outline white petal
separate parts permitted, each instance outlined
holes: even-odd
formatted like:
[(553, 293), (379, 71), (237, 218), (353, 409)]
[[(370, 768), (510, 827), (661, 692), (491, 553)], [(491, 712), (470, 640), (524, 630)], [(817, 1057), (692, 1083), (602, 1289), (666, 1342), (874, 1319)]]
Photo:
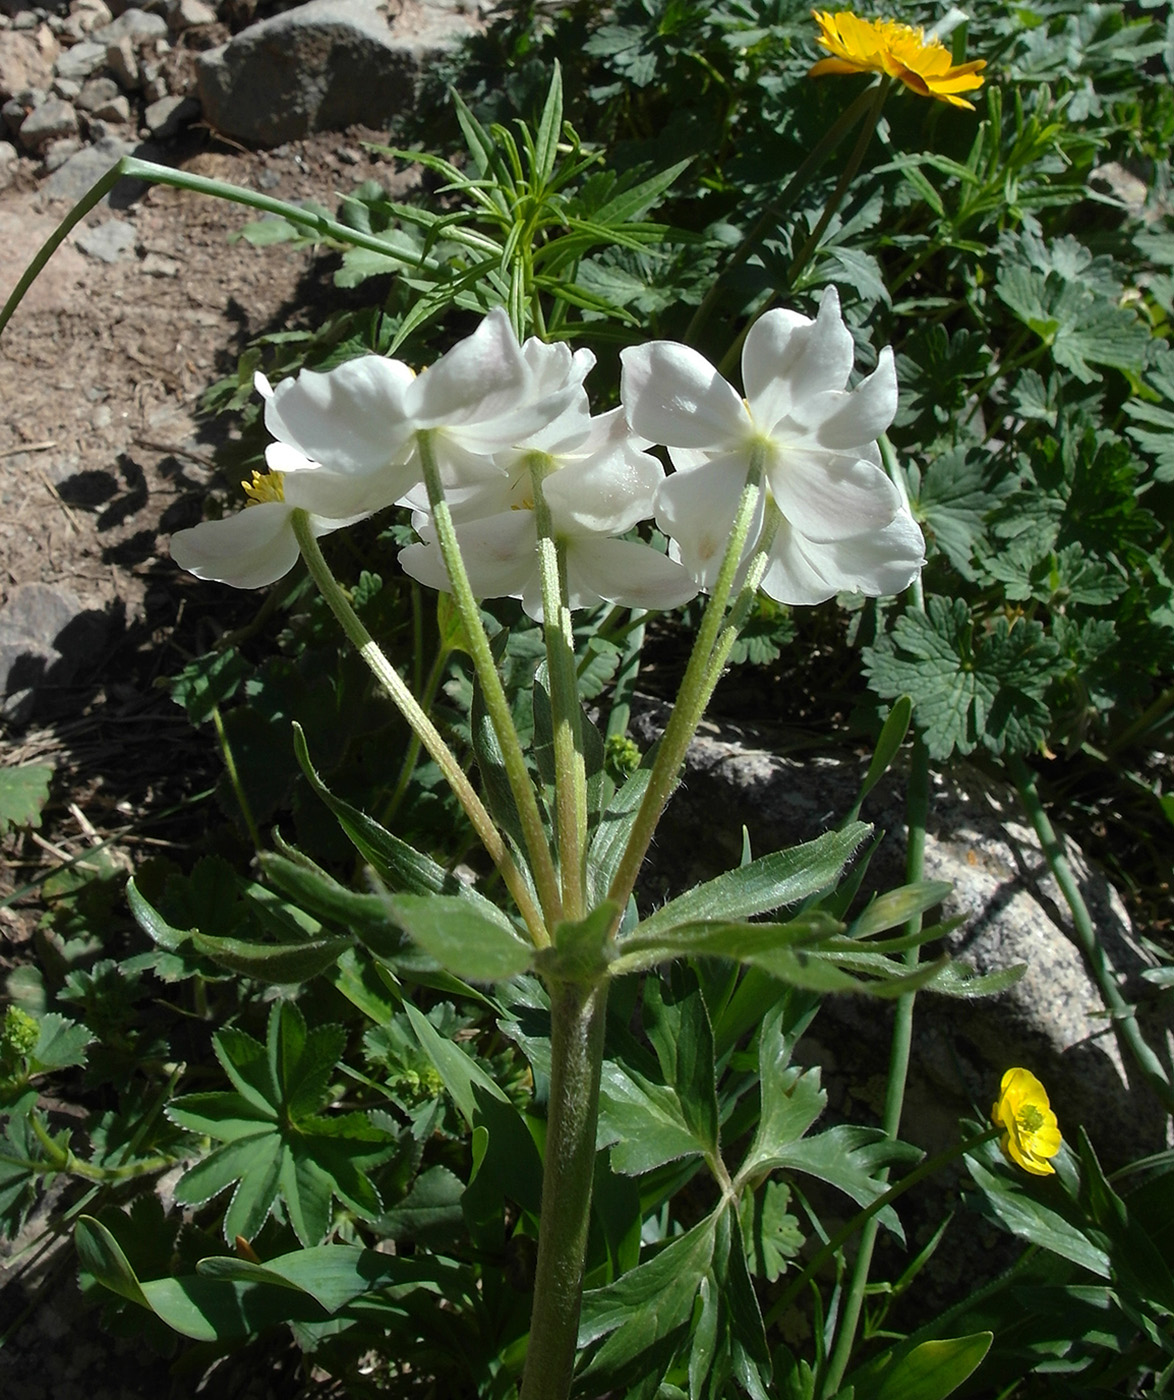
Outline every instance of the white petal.
[(203, 522), (192, 528), (175, 532), (170, 541), (171, 556), (178, 565), (199, 578), (219, 581), (241, 589), (261, 587), (280, 579), (298, 561), (299, 549), (290, 524), (291, 507), (283, 502), (267, 502), (249, 506), (222, 520)]
[[(496, 516), (471, 522), (458, 528), (457, 535), (471, 588), (476, 596), (483, 598), (519, 595), (537, 569), (536, 531), (532, 511), (510, 511)], [(438, 546), (432, 543), (434, 536), (430, 527), (423, 533), (426, 543), (408, 546), (400, 552), (399, 561), (405, 572), (428, 586), (448, 592), (450, 583)]]
[(293, 472), (284, 478), (284, 498), (287, 505), (303, 508), (315, 516), (334, 521), (337, 525), (353, 523), (390, 505), (407, 491), (416, 479), (405, 466), (362, 475), (355, 475), (322, 470)]
[(357, 474), (376, 470), (403, 455), (412, 430), (403, 408), (403, 395), (413, 378), (411, 369), (400, 362), (369, 354), (344, 363), (325, 373), (306, 370), (278, 385), (265, 406), (265, 424), (273, 436), (329, 470)]
[(584, 461), (571, 461), (544, 479), (543, 488), (556, 532), (562, 535), (615, 535), (624, 533), (653, 514), (655, 493), (664, 476), (664, 469), (658, 460), (647, 453), (637, 451), (622, 442)]
[(866, 459), (852, 455), (784, 448), (768, 457), (767, 476), (772, 495), (782, 514), (803, 534), (812, 540), (827, 541), (849, 537), (886, 526), (901, 507), (902, 497), (882, 469)]
[(784, 520), (779, 523), (770, 551), (768, 567), (760, 585), (760, 590), (775, 601), (794, 606), (813, 606), (834, 596), (838, 589), (807, 556), (804, 547), (809, 544)]
[(262, 398), (267, 400), (273, 397), (274, 390), (267, 376), (258, 370), (254, 374), (254, 388)]
[(814, 543), (782, 521), (772, 545), (768, 570), (761, 585), (762, 591), (777, 601), (794, 605), (812, 605), (842, 592), (860, 592), (870, 596), (889, 596), (902, 592), (916, 577), (924, 562), (924, 542), (919, 528), (908, 511), (902, 511), (885, 529), (830, 543)]
[(675, 342), (659, 341), (622, 350), (621, 400), (632, 430), (653, 442), (672, 447), (728, 449), (752, 436), (753, 426), (740, 396), (709, 362), (695, 350)]
[(577, 538), (567, 544), (568, 588), (571, 608), (586, 606), (599, 599), (627, 607), (666, 610), (680, 605), (696, 595), (697, 587), (685, 568), (646, 544), (620, 539)]
[(405, 394), (405, 408), (418, 427), (428, 428), (487, 421), (514, 408), (522, 401), (531, 376), (505, 311), (498, 308), (487, 315), (475, 332), (461, 341), (415, 379)]
[(754, 323), (747, 336), (742, 355), (743, 382), (756, 425), (767, 433), (797, 405), (825, 392), (845, 389), (854, 358), (854, 342), (840, 315), (838, 297), (833, 286), (825, 291), (815, 322), (785, 309), (767, 312)]
[(827, 394), (812, 400), (809, 406), (797, 404), (794, 417), (812, 431), (820, 446), (835, 451), (851, 451), (872, 442), (888, 429), (897, 411), (898, 390), (892, 351), (887, 347), (881, 351), (876, 370), (847, 394)]
[[(711, 462), (699, 470), (671, 475), (658, 488), (655, 505), (657, 526), (675, 541), (680, 560), (703, 588), (711, 587), (716, 578), (728, 544), (739, 500), (746, 480), (747, 466), (741, 453)], [(749, 553), (761, 530), (764, 503), (760, 494), (759, 506), (748, 537), (744, 557)]]

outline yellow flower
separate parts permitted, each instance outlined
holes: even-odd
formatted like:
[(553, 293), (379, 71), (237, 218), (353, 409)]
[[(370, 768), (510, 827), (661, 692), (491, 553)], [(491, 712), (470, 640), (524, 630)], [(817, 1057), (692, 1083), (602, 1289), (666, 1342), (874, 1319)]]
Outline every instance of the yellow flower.
[(1031, 1072), (1023, 1068), (1011, 1068), (1002, 1077), (999, 1096), (991, 1111), (992, 1122), (1004, 1131), (999, 1143), (1006, 1157), (1033, 1175), (1055, 1174), (1049, 1159), (1059, 1152), (1062, 1141), (1055, 1114), (1050, 1107), (1046, 1090)]
[(983, 59), (953, 66), (949, 50), (935, 37), (925, 38), (924, 30), (891, 20), (863, 20), (847, 10), (835, 13), (812, 11), (821, 31), (817, 41), (834, 56), (820, 60), (810, 70), (810, 76), (872, 72), (887, 74), (920, 95), (938, 98), (958, 107), (973, 109), (973, 104), (957, 94), (981, 88), (984, 80), (978, 73), (986, 65)]

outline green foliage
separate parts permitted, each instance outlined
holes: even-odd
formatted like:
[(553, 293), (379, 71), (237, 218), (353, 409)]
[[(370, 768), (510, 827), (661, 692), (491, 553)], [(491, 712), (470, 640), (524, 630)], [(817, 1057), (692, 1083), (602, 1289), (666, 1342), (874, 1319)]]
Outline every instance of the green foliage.
[(270, 1014), (265, 1044), (238, 1030), (226, 1029), (213, 1037), (216, 1056), (235, 1089), (185, 1095), (172, 1101), (166, 1112), (171, 1121), (192, 1133), (209, 1137), (221, 1144), (183, 1175), (176, 1187), (176, 1199), (197, 1206), (236, 1183), (223, 1226), (226, 1239), (255, 1237), (279, 1199), (302, 1245), (319, 1243), (329, 1230), (332, 1195), (364, 1219), (378, 1215), (382, 1205), (368, 1173), (395, 1151), (395, 1138), (363, 1112), (326, 1115), (321, 1111), (332, 1101), (331, 1081), (346, 1038), (342, 1026), (327, 1025), (308, 1028), (295, 1004), (277, 1002)]
[[(655, 760), (625, 735), (645, 630), (639, 617), (578, 615), (575, 635), (588, 789), (585, 915), (552, 923), (550, 947), (535, 948), (478, 854), (445, 784), (301, 579), (172, 680), (172, 698), (224, 751), (220, 829), (186, 866), (144, 862), (122, 896), (122, 867), (100, 851), (46, 881), (39, 968), (14, 979), (0, 1037), (0, 1226), (14, 1236), (53, 1181), (72, 1220), (86, 1192), (106, 1193), (75, 1228), (84, 1281), (119, 1317), (224, 1350), (283, 1323), (332, 1383), (352, 1387), (362, 1357), (373, 1393), (508, 1397), (524, 1364), (552, 1095), (551, 987), (610, 980), (577, 1386), (583, 1396), (888, 1400), (954, 1394), (1161, 1394), (1170, 1387), (1172, 1197), (1168, 1156), (1107, 1177), (1086, 1141), (1058, 1158), (1056, 1181), (1025, 1180), (988, 1140), (968, 1150), (969, 1205), (1034, 1251), (1000, 1286), (905, 1335), (886, 1321), (855, 1349), (841, 1387), (827, 1370), (847, 1286), (844, 1245), (806, 1272), (844, 1217), (903, 1239), (901, 1192), (922, 1154), (877, 1128), (829, 1115), (824, 1073), (796, 1052), (823, 994), (990, 993), (1009, 983), (908, 954), (946, 932), (921, 922), (945, 892), (919, 880), (870, 902), (855, 898), (869, 827), (853, 819), (799, 848), (756, 858), (653, 909), (607, 902)], [(334, 282), (370, 304), (261, 338), (206, 403), (242, 413), (245, 458), (260, 462), (253, 372), (280, 378), (372, 350), (424, 363), (489, 306), (506, 306), (518, 332), (596, 346), (599, 402), (615, 392), (616, 347), (648, 338), (684, 339), (719, 360), (768, 304), (811, 313), (819, 287), (837, 284), (863, 365), (892, 344), (902, 392), (885, 459), (927, 535), (922, 597), (869, 602), (846, 635), (827, 609), (798, 613), (759, 599), (728, 659), (769, 670), (785, 720), (819, 714), (825, 691), (793, 662), (800, 646), (820, 655), (841, 694), (895, 701), (864, 789), (874, 785), (913, 726), (936, 762), (1056, 753), (1070, 791), (1140, 792), (1170, 852), (1169, 726), (1174, 619), (1170, 548), (1174, 470), (1174, 244), (1164, 203), (1174, 122), (1170, 28), (1159, 10), (1061, 1), (976, 8), (950, 42), (990, 64), (972, 115), (897, 90), (860, 167), (836, 194), (850, 142), (804, 166), (862, 87), (851, 78), (807, 79), (815, 51), (808, 9), (782, 0), (621, 0), (616, 5), (514, 6), (450, 71), (455, 91), (421, 149), (386, 148), (428, 177), (420, 191), (393, 200), (378, 183), (244, 230), (256, 246), (294, 239), (340, 255)], [(525, 837), (460, 622), (442, 599), (436, 626), (387, 557), (409, 534), (402, 520), (349, 533), (331, 555), (363, 623), (405, 675), (520, 853)], [(555, 719), (541, 633), (508, 601), (489, 622), (511, 712), (531, 755), (543, 821), (555, 830)], [(0, 773), (0, 836), (38, 825), (52, 770), (33, 764)], [(180, 1163), (184, 1230), (155, 1207), (152, 1178)], [(1107, 192), (1113, 166), (1144, 171), (1144, 207)], [(669, 658), (700, 615), (694, 608), (654, 636)], [(782, 1323), (771, 1310), (791, 1286), (803, 1297)], [(895, 17), (932, 25), (938, 14), (901, 4)], [(67, 1121), (55, 1108), (63, 1093), (84, 1103)]]
[(16, 827), (35, 827), (40, 825), (40, 815), (49, 798), (49, 789), (54, 770), (51, 766), (40, 764), (28, 764), (0, 771), (0, 837)]

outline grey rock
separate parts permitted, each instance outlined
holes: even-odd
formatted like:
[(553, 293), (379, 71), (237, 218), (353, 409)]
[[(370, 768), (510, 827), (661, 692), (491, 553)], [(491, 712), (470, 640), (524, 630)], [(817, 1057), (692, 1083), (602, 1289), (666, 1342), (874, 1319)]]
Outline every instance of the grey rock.
[(19, 135), (21, 143), (28, 151), (41, 152), (53, 141), (76, 136), (79, 128), (77, 112), (71, 104), (59, 98), (50, 98), (31, 112), (21, 125)]
[(395, 33), (377, 0), (310, 0), (306, 4), (246, 28), (228, 44), (201, 55), (197, 63), (197, 86), (206, 119), (214, 129), (240, 140), (272, 146), (321, 130), (339, 129), (359, 123), (378, 128), (411, 105), (423, 64), (474, 28), (471, 18), (453, 13), (422, 12), (423, 18), (414, 18), (411, 38)]
[[(954, 1139), (958, 1117), (992, 1101), (1005, 1068), (1025, 1064), (1047, 1085), (1062, 1126), (1083, 1124), (1100, 1152), (1115, 1165), (1165, 1146), (1166, 1120), (1149, 1093), (1134, 1088), (1134, 1067), (1123, 1062), (1101, 999), (1069, 935), (1070, 916), (1013, 791), (963, 764), (934, 778), (926, 842), (925, 877), (954, 884), (941, 915), (965, 920), (945, 941), (946, 951), (986, 973), (1026, 964), (1024, 978), (998, 997), (962, 1001), (923, 994), (918, 1002), (907, 1122), (918, 1125), (908, 1136), (933, 1149)], [(782, 757), (760, 732), (713, 728), (697, 737), (687, 756), (685, 780), (663, 818), (642, 884), (645, 900), (661, 898), (738, 864), (745, 824), (756, 855), (812, 839), (837, 823), (854, 803), (868, 761), (822, 756)], [(810, 1040), (857, 1083), (884, 1072), (891, 1016), (884, 1004), (866, 998), (828, 997)], [(1145, 987), (1138, 974), (1153, 961), (1133, 936), (1122, 902), (1106, 880), (1071, 845), (1068, 851), (1108, 960), (1129, 996)], [(870, 795), (863, 816), (886, 834), (868, 868), (868, 887), (883, 891), (904, 883), (904, 783), (893, 773)], [(666, 722), (661, 706), (639, 715), (632, 726), (640, 742), (649, 744)], [(1160, 1053), (1169, 1056), (1169, 1025), (1151, 1027)]]
[(10, 31), (0, 34), (0, 100), (5, 100), (30, 87), (48, 88), (52, 82), (53, 68), (34, 37), (26, 33)]
[(41, 18), (35, 10), (21, 9), (14, 15), (12, 25), (13, 29), (19, 31), (26, 31), (36, 29), (41, 22)]
[(0, 695), (7, 697), (3, 706), (4, 717), (11, 723), (26, 723), (35, 710), (39, 691), (48, 686), (68, 685), (80, 667), (98, 658), (108, 641), (110, 619), (102, 612), (88, 611), (70, 590), (38, 582), (19, 585), (13, 589), (0, 612)]
[(83, 81), (99, 72), (105, 66), (107, 45), (105, 41), (100, 42), (92, 37), (75, 45), (60, 56), (55, 63), (56, 76), (79, 81)]
[[(115, 137), (108, 137), (80, 150), (49, 176), (41, 186), (41, 194), (50, 199), (62, 199), (74, 202), (84, 194), (125, 155), (133, 154), (135, 144)], [(138, 181), (127, 181), (125, 185), (141, 189), (142, 183)]]
[(82, 86), (75, 100), (75, 106), (81, 111), (92, 112), (119, 94), (119, 87), (113, 78), (101, 76), (89, 79)]
[(100, 29), (96, 29), (90, 39), (108, 46), (122, 39), (167, 39), (167, 22), (161, 14), (154, 14), (147, 10), (138, 10), (133, 7), (119, 15), (118, 19)]
[(51, 141), (45, 148), (42, 157), (44, 173), (49, 174), (58, 169), (82, 149), (82, 141), (74, 136)]
[(113, 22), (100, 29), (93, 31), (92, 39), (106, 46), (116, 43), (124, 37), (139, 40), (165, 38), (168, 32), (167, 21), (163, 16), (136, 8), (127, 8)]
[(167, 8), (167, 21), (171, 33), (179, 33), (189, 29), (216, 23), (218, 19), (216, 9), (204, 0), (169, 0)]
[(82, 90), (82, 84), (73, 79), (58, 77), (53, 81), (51, 90), (54, 95), (71, 102), (75, 102)]
[(158, 253), (148, 253), (142, 261), (141, 270), (145, 275), (169, 279), (178, 277), (181, 270), (179, 262)]
[(125, 219), (110, 218), (99, 224), (82, 228), (76, 235), (76, 242), (89, 256), (106, 263), (112, 263), (133, 259), (137, 237), (134, 225)]
[(127, 91), (135, 91), (140, 83), (140, 74), (137, 54), (132, 40), (125, 36), (107, 46), (107, 66), (120, 86)]
[(196, 119), (200, 114), (200, 105), (196, 98), (172, 95), (151, 102), (145, 110), (143, 119), (152, 136), (158, 139), (167, 139), (175, 135), (184, 126)]
[(91, 139), (98, 140), (110, 134), (106, 129), (106, 123), (123, 125), (130, 121), (131, 111), (129, 99), (124, 95), (118, 94), (94, 109), (89, 130)]

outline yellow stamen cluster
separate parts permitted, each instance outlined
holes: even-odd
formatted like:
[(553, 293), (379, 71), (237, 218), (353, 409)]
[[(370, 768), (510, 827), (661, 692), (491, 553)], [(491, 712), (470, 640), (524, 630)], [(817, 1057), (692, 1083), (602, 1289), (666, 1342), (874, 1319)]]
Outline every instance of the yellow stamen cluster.
[(241, 484), (247, 498), (245, 506), (284, 501), (283, 477), (281, 473), (260, 473), (254, 470), (251, 481), (242, 481)]

